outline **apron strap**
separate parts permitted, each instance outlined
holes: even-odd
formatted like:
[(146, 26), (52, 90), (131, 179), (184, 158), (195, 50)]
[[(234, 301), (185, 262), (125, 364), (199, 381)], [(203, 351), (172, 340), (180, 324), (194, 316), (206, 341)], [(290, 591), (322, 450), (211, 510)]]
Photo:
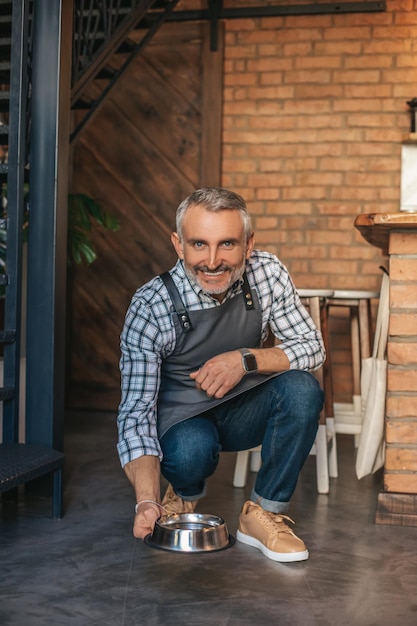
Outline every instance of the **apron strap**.
[(246, 310), (253, 310), (255, 309), (255, 305), (253, 299), (252, 294), (247, 277), (245, 272), (243, 275), (243, 280), (242, 293), (244, 298), (245, 306)]
[[(163, 272), (160, 276), (167, 289), (184, 332), (190, 332), (193, 328), (192, 324), (187, 311), (183, 303), (177, 288), (169, 272)], [(246, 273), (243, 273), (243, 279), (242, 294), (243, 296), (246, 310), (254, 310), (255, 306)]]
[(187, 311), (182, 301), (177, 288), (169, 272), (163, 272), (160, 276), (166, 287), (168, 291), (183, 330), (185, 333), (190, 332), (193, 328)]

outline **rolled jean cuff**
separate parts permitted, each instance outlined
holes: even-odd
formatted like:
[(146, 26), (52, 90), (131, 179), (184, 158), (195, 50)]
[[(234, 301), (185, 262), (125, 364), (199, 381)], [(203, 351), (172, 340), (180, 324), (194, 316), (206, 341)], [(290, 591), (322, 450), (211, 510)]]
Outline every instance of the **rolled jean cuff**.
[(181, 494), (181, 493), (174, 490), (181, 499), (186, 502), (193, 502), (201, 499), (207, 495), (207, 485), (205, 481), (203, 490), (199, 493), (195, 495), (190, 496), (190, 495), (185, 496)]
[(269, 500), (258, 495), (254, 489), (252, 489), (250, 500), (259, 505), (263, 509), (270, 512), (275, 513), (283, 513), (287, 512), (290, 503), (288, 502), (275, 501)]

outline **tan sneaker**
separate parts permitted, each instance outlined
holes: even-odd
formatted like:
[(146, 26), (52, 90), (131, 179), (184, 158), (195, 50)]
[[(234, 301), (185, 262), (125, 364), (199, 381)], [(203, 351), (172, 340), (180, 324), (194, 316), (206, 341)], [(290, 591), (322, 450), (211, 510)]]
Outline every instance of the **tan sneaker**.
[(256, 548), (262, 551), (264, 555), (273, 560), (283, 562), (294, 562), (308, 559), (309, 553), (303, 541), (295, 535), (285, 522), (286, 521), (294, 522), (288, 516), (280, 514), (276, 514), (266, 511), (252, 501), (247, 501), (244, 505), (241, 513), (239, 517), (239, 525), (236, 537), (239, 541)]
[(163, 499), (161, 503), (165, 510), (168, 515), (180, 513), (193, 513), (198, 503), (198, 500), (190, 502), (191, 501), (185, 501), (179, 496), (175, 493), (173, 488), (171, 484), (169, 484), (166, 491)]

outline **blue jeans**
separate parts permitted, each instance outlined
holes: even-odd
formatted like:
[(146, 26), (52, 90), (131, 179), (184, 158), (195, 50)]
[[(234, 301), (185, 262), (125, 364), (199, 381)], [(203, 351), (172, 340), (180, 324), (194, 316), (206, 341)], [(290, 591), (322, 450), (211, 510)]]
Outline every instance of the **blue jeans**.
[(204, 413), (186, 420), (170, 428), (161, 439), (163, 458), (161, 469), (163, 476), (173, 485), (175, 492), (185, 500), (194, 501), (206, 495), (206, 479), (214, 473), (218, 463), (220, 451), (238, 451), (248, 449), (262, 444), (262, 463), (250, 498), (268, 511), (283, 513), (288, 509), (290, 499), (295, 489), (300, 471), (314, 443), (324, 396), (318, 383), (312, 374), (303, 371), (289, 370), (236, 397), (231, 399)]

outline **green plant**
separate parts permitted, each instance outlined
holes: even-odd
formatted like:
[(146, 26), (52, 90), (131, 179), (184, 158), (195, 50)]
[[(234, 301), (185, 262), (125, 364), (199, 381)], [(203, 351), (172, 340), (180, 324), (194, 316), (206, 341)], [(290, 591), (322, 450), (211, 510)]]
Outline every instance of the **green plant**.
[(110, 213), (102, 208), (95, 200), (84, 194), (70, 194), (68, 198), (68, 229), (67, 252), (67, 259), (69, 266), (74, 262), (79, 265), (84, 261), (88, 264), (94, 262), (97, 257), (95, 248), (91, 240), (90, 233), (93, 227), (94, 222), (107, 230), (114, 232), (118, 230), (120, 226), (118, 219)]
[[(88, 265), (96, 260), (97, 254), (90, 235), (94, 225), (99, 225), (108, 230), (114, 232), (118, 230), (120, 226), (118, 219), (107, 211), (94, 200), (85, 194), (69, 194), (68, 199), (68, 227), (67, 250), (67, 262), (70, 267), (73, 263), (80, 264), (84, 262)], [(0, 272), (5, 273), (7, 232), (4, 228), (0, 227)], [(23, 240), (27, 241), (28, 237), (29, 217), (29, 211), (25, 210), (23, 225)], [(4, 188), (2, 194), (3, 212), (7, 213), (7, 203)]]

